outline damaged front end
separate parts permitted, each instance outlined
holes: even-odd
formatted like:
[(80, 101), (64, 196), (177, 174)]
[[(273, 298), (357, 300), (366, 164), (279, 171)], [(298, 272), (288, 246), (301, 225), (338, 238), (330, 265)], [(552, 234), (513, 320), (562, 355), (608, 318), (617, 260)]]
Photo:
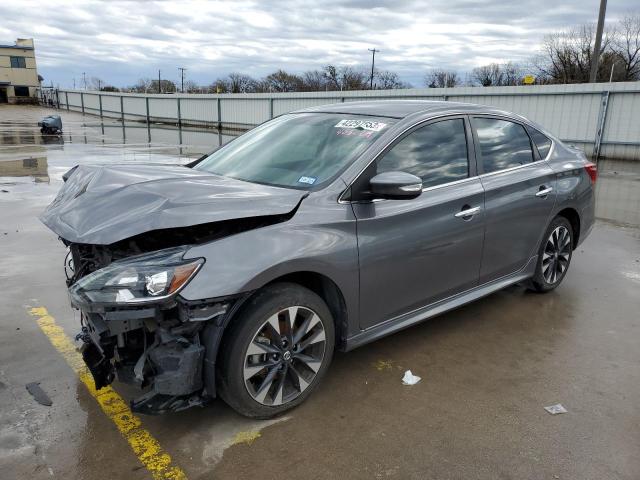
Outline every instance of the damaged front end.
[[(77, 337), (83, 357), (94, 378), (97, 390), (116, 380), (143, 388), (146, 393), (131, 402), (132, 411), (151, 414), (181, 410), (196, 405), (201, 405), (215, 395), (214, 367), (215, 357), (207, 361), (206, 340), (211, 337), (213, 331), (221, 330), (221, 322), (232, 304), (232, 300), (212, 302), (187, 302), (176, 295), (197, 272), (203, 263), (204, 259), (184, 259), (186, 247), (176, 247), (119, 260), (79, 278), (69, 289), (72, 306), (81, 310), (82, 330)], [(72, 250), (77, 258), (79, 248), (72, 245)], [(89, 269), (85, 260), (80, 266)], [(209, 372), (203, 371), (207, 364)]]
[(225, 323), (249, 292), (242, 292), (231, 298), (188, 301), (178, 294), (198, 272), (206, 260), (199, 258), (186, 258), (189, 248), (248, 231), (287, 221), (292, 218), (307, 192), (241, 181), (178, 165), (121, 164), (117, 165), (82, 165), (74, 167), (63, 176), (64, 186), (40, 217), (43, 223), (56, 233), (70, 251), (65, 267), (72, 306), (81, 310), (82, 330), (78, 337), (84, 358), (99, 388), (109, 385), (114, 379), (139, 386), (145, 390), (144, 395), (131, 403), (134, 411), (149, 413), (179, 410), (202, 403), (215, 396), (215, 359)]

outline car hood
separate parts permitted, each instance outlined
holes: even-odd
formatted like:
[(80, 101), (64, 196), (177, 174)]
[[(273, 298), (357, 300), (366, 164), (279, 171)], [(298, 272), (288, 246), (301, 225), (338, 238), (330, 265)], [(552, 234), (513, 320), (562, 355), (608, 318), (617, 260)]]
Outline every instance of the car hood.
[(65, 175), (66, 182), (54, 200), (40, 216), (42, 222), (62, 238), (70, 242), (107, 245), (148, 231), (180, 227), (185, 227), (226, 220), (285, 214), (290, 213), (307, 193), (303, 191), (267, 186), (223, 177), (177, 165), (129, 164), (106, 165), (79, 165)]

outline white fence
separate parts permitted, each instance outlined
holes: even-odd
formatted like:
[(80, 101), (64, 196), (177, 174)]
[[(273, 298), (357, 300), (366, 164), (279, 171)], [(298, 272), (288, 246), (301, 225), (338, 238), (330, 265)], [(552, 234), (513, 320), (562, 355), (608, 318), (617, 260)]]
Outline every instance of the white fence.
[(310, 106), (367, 99), (414, 99), (441, 100), (485, 104), (520, 114), (542, 125), (561, 139), (583, 148), (588, 156), (640, 160), (640, 82), (503, 87), (463, 87), (435, 89), (380, 90), (333, 92), (310, 92), (270, 94), (133, 94), (63, 90), (51, 93), (55, 98), (49, 98), (61, 108), (127, 121), (134, 121), (170, 123), (180, 126), (198, 126), (220, 128), (249, 128), (281, 114)]

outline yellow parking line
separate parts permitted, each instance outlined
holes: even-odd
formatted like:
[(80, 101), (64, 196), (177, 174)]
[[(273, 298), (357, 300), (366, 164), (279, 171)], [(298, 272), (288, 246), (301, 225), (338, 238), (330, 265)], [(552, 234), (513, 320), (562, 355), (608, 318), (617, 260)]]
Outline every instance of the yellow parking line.
[(102, 388), (99, 392), (95, 388), (93, 379), (81, 356), (76, 350), (74, 344), (44, 307), (30, 308), (30, 314), (36, 317), (38, 325), (54, 347), (58, 350), (69, 365), (85, 385), (90, 393), (96, 400), (104, 412), (114, 423), (120, 432), (127, 441), (134, 453), (155, 479), (168, 480), (186, 480), (186, 475), (180, 468), (172, 464), (171, 456), (164, 451), (159, 442), (143, 427), (139, 418), (133, 414), (126, 402), (121, 396), (110, 387)]

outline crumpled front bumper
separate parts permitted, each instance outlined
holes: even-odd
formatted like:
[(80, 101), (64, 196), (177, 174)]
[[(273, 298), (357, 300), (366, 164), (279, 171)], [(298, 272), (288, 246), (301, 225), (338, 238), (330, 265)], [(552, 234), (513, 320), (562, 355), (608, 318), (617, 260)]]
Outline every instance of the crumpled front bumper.
[[(220, 337), (222, 329), (222, 319), (227, 310), (228, 303), (217, 303), (196, 309), (203, 315), (199, 317), (192, 315), (186, 319), (195, 321), (184, 321), (177, 317), (179, 308), (164, 310), (158, 306), (97, 312), (81, 310), (82, 330), (76, 337), (84, 360), (94, 379), (96, 389), (103, 388), (116, 380), (139, 387), (144, 393), (130, 402), (132, 410), (139, 413), (157, 414), (169, 411), (178, 411), (196, 405), (201, 405), (215, 396), (215, 381), (213, 377), (217, 344), (207, 352), (205, 339), (212, 337), (213, 330), (221, 330), (213, 338)], [(206, 356), (214, 359), (207, 373), (209, 381), (205, 382)]]

